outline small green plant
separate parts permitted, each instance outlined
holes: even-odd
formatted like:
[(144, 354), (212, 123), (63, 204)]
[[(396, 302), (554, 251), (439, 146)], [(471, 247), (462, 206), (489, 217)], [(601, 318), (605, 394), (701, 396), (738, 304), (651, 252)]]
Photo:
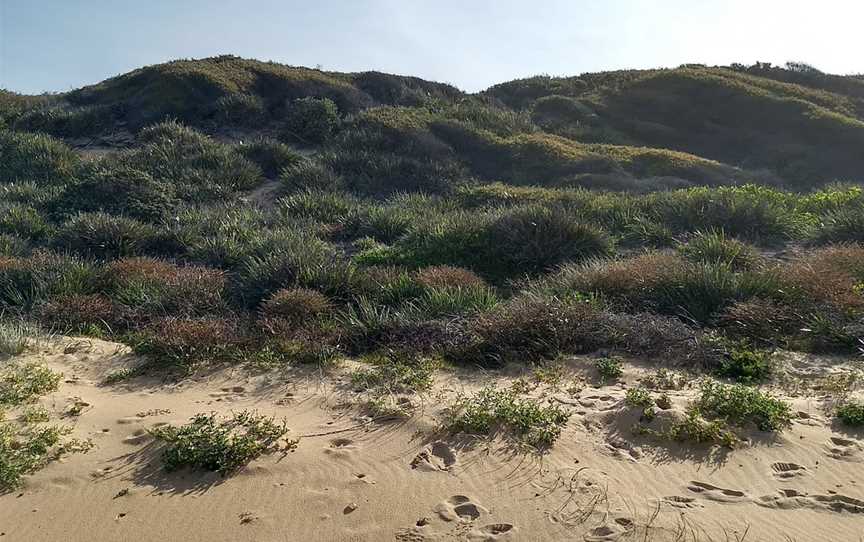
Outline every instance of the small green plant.
[(432, 387), (434, 371), (437, 365), (432, 361), (423, 359), (413, 360), (403, 355), (392, 352), (371, 356), (367, 359), (373, 364), (373, 368), (359, 370), (351, 374), (351, 382), (355, 388), (364, 391), (371, 392), (375, 395), (379, 395), (399, 393), (412, 393), (428, 391)]
[[(273, 450), (281, 439), (288, 431), (284, 421), (278, 422), (271, 418), (245, 410), (222, 420), (215, 414), (196, 414), (187, 425), (158, 427), (150, 430), (153, 436), (167, 445), (162, 455), (163, 466), (169, 471), (187, 467), (219, 472), (223, 477), (237, 470), (263, 454)], [(289, 441), (288, 445), (292, 447), (296, 445), (296, 441)]]
[(0, 406), (15, 406), (32, 402), (38, 397), (55, 391), (58, 387), (62, 375), (52, 371), (44, 365), (32, 361), (27, 363), (11, 362), (6, 364), (0, 372)]
[(595, 360), (594, 364), (600, 378), (600, 382), (603, 383), (616, 380), (622, 376), (623, 372), (620, 360), (610, 357), (605, 357)]
[(836, 417), (844, 424), (848, 426), (855, 427), (864, 426), (864, 402), (852, 400), (848, 400), (836, 408)]
[(760, 256), (753, 247), (735, 239), (727, 237), (723, 230), (712, 230), (707, 232), (696, 232), (692, 238), (686, 243), (678, 246), (679, 252), (686, 258), (696, 263), (719, 264), (725, 264), (734, 269), (748, 269), (754, 266)]
[(625, 402), (628, 406), (642, 409), (642, 414), (641, 419), (647, 421), (653, 420), (656, 414), (654, 409), (655, 403), (649, 392), (646, 389), (639, 387), (628, 389), (625, 396)]
[(290, 105), (285, 121), (285, 133), (288, 138), (307, 144), (319, 144), (328, 140), (336, 130), (340, 122), (338, 108), (332, 100), (325, 98), (304, 97), (294, 100)]
[(38, 470), (52, 460), (67, 452), (84, 451), (87, 447), (85, 443), (78, 441), (70, 441), (63, 444), (63, 437), (69, 433), (70, 429), (58, 426), (40, 426), (30, 423), (25, 424), (22, 428), (13, 423), (0, 420), (0, 491), (9, 490), (19, 486), (23, 477)]
[(751, 348), (744, 345), (734, 345), (721, 360), (716, 372), (720, 376), (731, 378), (738, 382), (746, 384), (753, 384), (764, 380), (772, 373), (772, 364), (768, 352)]
[(702, 415), (715, 418), (720, 418), (736, 425), (755, 424), (758, 429), (765, 431), (780, 431), (791, 426), (791, 408), (789, 404), (755, 388), (740, 384), (726, 385), (710, 380), (705, 380), (700, 387), (700, 395), (693, 405)]
[(680, 441), (688, 441), (696, 443), (713, 443), (732, 448), (738, 440), (734, 433), (728, 430), (720, 420), (710, 421), (703, 419), (697, 409), (688, 409), (686, 417), (674, 423), (667, 429), (665, 436), (671, 440)]
[(547, 447), (552, 445), (559, 436), (569, 417), (568, 413), (553, 404), (545, 406), (535, 401), (521, 397), (512, 389), (499, 390), (492, 387), (487, 387), (472, 396), (460, 397), (448, 410), (448, 421), (446, 425), (450, 430), (487, 435), (500, 430), (509, 433), (517, 439), (535, 447)]

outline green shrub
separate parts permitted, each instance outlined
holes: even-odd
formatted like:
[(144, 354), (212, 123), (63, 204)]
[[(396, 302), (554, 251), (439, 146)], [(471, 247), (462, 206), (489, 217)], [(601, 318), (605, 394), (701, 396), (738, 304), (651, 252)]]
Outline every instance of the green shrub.
[[(288, 431), (284, 421), (276, 423), (275, 419), (244, 410), (224, 419), (219, 419), (216, 414), (196, 414), (187, 425), (179, 426), (167, 426), (150, 429), (150, 433), (157, 439), (165, 443), (165, 448), (162, 454), (163, 466), (169, 471), (185, 468), (200, 469), (219, 472), (223, 476), (231, 474), (262, 455), (275, 449), (279, 441)], [(295, 446), (297, 441), (289, 441), (289, 446)]]
[(618, 380), (622, 376), (623, 372), (620, 360), (616, 358), (606, 357), (596, 359), (594, 364), (599, 376), (601, 383)]
[(112, 124), (115, 120), (114, 115), (109, 107), (101, 106), (72, 108), (64, 107), (42, 107), (29, 110), (20, 116), (14, 124), (14, 128), (19, 131), (44, 132), (57, 137), (75, 138), (89, 136), (95, 136), (110, 130), (113, 128)]
[(32, 423), (27, 423), (21, 428), (12, 423), (0, 420), (0, 491), (6, 491), (19, 487), (24, 476), (38, 470), (52, 460), (66, 453), (86, 450), (88, 446), (84, 443), (77, 441), (71, 441), (63, 442), (63, 437), (69, 433), (70, 429), (58, 426), (43, 426)]
[(165, 217), (180, 204), (173, 178), (157, 180), (149, 173), (124, 164), (108, 160), (104, 160), (79, 181), (68, 185), (62, 194), (49, 203), (49, 207), (53, 214), (59, 218), (72, 216), (79, 212), (101, 212), (146, 221), (157, 221)]
[(91, 293), (96, 286), (95, 272), (90, 265), (72, 256), (63, 256), (48, 252), (37, 252), (27, 258), (0, 258), (0, 306), (13, 307), (28, 310), (36, 303), (57, 296)]
[(533, 400), (521, 398), (512, 390), (498, 390), (488, 386), (472, 396), (459, 398), (448, 410), (446, 426), (449, 430), (487, 435), (500, 431), (534, 447), (549, 447), (557, 440), (569, 417), (568, 413), (556, 406), (544, 406)]
[(331, 191), (343, 188), (344, 184), (343, 180), (331, 167), (316, 160), (305, 159), (288, 166), (280, 172), (280, 179), (289, 191)]
[(723, 422), (718, 420), (708, 421), (702, 418), (697, 410), (692, 408), (687, 411), (685, 418), (674, 423), (668, 428), (664, 436), (679, 442), (688, 441), (696, 443), (709, 443), (718, 444), (730, 448), (734, 446), (738, 439), (735, 434), (728, 430)]
[(735, 239), (728, 238), (722, 230), (704, 232), (697, 232), (684, 244), (678, 245), (678, 251), (686, 258), (694, 263), (717, 264), (727, 265), (736, 270), (750, 269), (757, 263), (759, 256), (754, 248)]
[(252, 128), (258, 127), (265, 123), (267, 114), (266, 107), (262, 99), (258, 96), (247, 94), (229, 94), (216, 100), (215, 105), (217, 119), (220, 123), (235, 126), (240, 126)]
[(763, 431), (781, 431), (791, 425), (791, 408), (789, 404), (755, 388), (740, 384), (726, 385), (707, 380), (701, 384), (699, 397), (694, 403), (695, 408), (705, 416), (724, 419), (728, 422), (738, 425), (752, 423), (759, 429)]
[(14, 132), (0, 129), (0, 182), (27, 181), (34, 181), (50, 183), (61, 183), (73, 177), (81, 161), (71, 149), (61, 142), (47, 135)]
[(112, 262), (105, 267), (102, 273), (102, 280), (104, 291), (114, 302), (124, 306), (138, 319), (144, 319), (155, 316), (200, 316), (219, 313), (225, 308), (224, 295), (227, 284), (227, 277), (223, 271), (200, 266), (180, 266), (161, 260), (150, 258), (128, 258)]
[(836, 417), (844, 424), (848, 426), (855, 427), (864, 426), (864, 403), (850, 400), (843, 403), (836, 410)]
[(99, 259), (108, 260), (144, 253), (153, 244), (156, 237), (156, 228), (130, 218), (99, 213), (82, 213), (73, 217), (60, 227), (55, 242), (58, 248), (85, 256)]
[(844, 208), (832, 211), (823, 216), (819, 224), (811, 236), (811, 242), (815, 244), (846, 243), (852, 242), (857, 243), (864, 242), (864, 206), (860, 205), (852, 208)]
[(258, 165), (266, 177), (271, 178), (277, 177), (282, 170), (298, 164), (303, 160), (301, 156), (285, 144), (271, 139), (260, 139), (244, 144), (238, 147), (239, 152), (250, 161)]
[(771, 374), (773, 367), (768, 352), (754, 349), (743, 343), (733, 345), (727, 351), (725, 356), (721, 361), (715, 372), (720, 376), (727, 377), (745, 384), (754, 384), (764, 380)]
[(255, 187), (261, 180), (262, 171), (259, 167), (239, 154), (232, 146), (220, 143), (192, 129), (175, 122), (165, 122), (143, 129), (137, 136), (142, 145), (118, 158), (121, 165), (148, 173), (155, 181), (172, 183), (178, 197), (183, 200), (199, 202), (223, 198), (239, 190), (247, 190)]
[(290, 105), (285, 120), (285, 137), (307, 144), (319, 144), (328, 140), (339, 126), (339, 111), (335, 103), (328, 98), (305, 97), (296, 99)]
[(428, 318), (451, 317), (476, 312), (488, 311), (498, 303), (498, 298), (493, 290), (486, 286), (464, 287), (456, 286), (454, 287), (438, 287), (428, 288), (415, 300), (409, 301), (410, 311)]
[(36, 242), (40, 241), (50, 234), (52, 228), (36, 209), (26, 205), (13, 203), (9, 204), (4, 204), (0, 203), (0, 233), (6, 234), (10, 234)]

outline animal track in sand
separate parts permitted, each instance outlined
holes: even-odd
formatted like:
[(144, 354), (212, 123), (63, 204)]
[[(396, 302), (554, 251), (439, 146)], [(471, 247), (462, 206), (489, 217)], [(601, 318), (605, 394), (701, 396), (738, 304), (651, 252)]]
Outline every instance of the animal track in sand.
[(131, 435), (127, 437), (122, 440), (123, 443), (129, 445), (139, 445), (144, 443), (152, 439), (152, 436), (144, 429), (138, 429), (133, 431)]
[(732, 503), (746, 501), (748, 498), (745, 492), (737, 490), (721, 488), (704, 482), (696, 481), (691, 481), (687, 488), (694, 493), (698, 493), (707, 499), (720, 502), (728, 502)]
[(829, 457), (839, 460), (850, 461), (861, 461), (860, 457), (862, 449), (862, 445), (853, 440), (840, 437), (831, 436), (825, 445)]
[(444, 442), (440, 441), (436, 441), (419, 453), (410, 463), (412, 469), (420, 469), (426, 471), (448, 471), (457, 463), (457, 455), (454, 449)]
[(484, 508), (472, 501), (470, 497), (462, 495), (454, 495), (435, 506), (433, 510), (445, 521), (457, 521), (470, 522), (479, 518), (482, 512), (487, 512)]
[(324, 453), (332, 457), (347, 459), (351, 457), (356, 451), (358, 447), (355, 445), (353, 440), (348, 438), (341, 437), (330, 440), (328, 446), (324, 448)]
[(468, 532), (467, 537), (470, 542), (493, 542), (510, 539), (514, 531), (514, 525), (507, 523), (493, 523)]
[(804, 467), (795, 463), (779, 462), (775, 462), (770, 466), (775, 477), (782, 479), (788, 479), (806, 475), (810, 472)]
[(755, 503), (761, 506), (787, 510), (803, 508), (835, 512), (864, 513), (864, 500), (854, 498), (839, 494), (829, 495), (809, 495), (793, 489), (780, 489), (777, 495), (768, 495), (760, 497)]

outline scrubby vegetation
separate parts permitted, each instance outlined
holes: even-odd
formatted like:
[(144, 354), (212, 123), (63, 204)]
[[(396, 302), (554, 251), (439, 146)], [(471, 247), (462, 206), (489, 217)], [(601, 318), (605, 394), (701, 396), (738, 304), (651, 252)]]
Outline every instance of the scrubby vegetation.
[[(284, 423), (249, 411), (242, 411), (222, 420), (214, 414), (199, 414), (193, 417), (188, 424), (179, 427), (171, 426), (160, 427), (149, 430), (154, 437), (166, 445), (161, 458), (165, 468), (169, 471), (185, 468), (200, 469), (219, 472), (223, 476), (230, 474), (268, 451), (272, 451), (288, 430)], [(295, 440), (287, 443), (289, 448), (295, 445)]]
[[(29, 319), (57, 332), (87, 334), (124, 341), (159, 366), (190, 371), (210, 363), (249, 361), (269, 365), (331, 362), (345, 356), (376, 360), (353, 383), (376, 397), (424, 388), (436, 366), (421, 359), (489, 368), (540, 362), (569, 354), (633, 355), (754, 385), (772, 377), (772, 349), (856, 354), (864, 337), (864, 192), (861, 188), (862, 101), (841, 78), (815, 80), (782, 69), (693, 67), (512, 81), (471, 96), (447, 85), (380, 73), (341, 74), (226, 57), (154, 65), (69, 93), (44, 98), (0, 94), (0, 275), (1, 353), (14, 354), (22, 348), (13, 323)], [(699, 415), (680, 427), (679, 434), (712, 439), (722, 436)], [(701, 414), (751, 419), (709, 402)], [(761, 412), (758, 425), (782, 425), (782, 413)], [(602, 360), (597, 368), (602, 379), (617, 378), (614, 363)], [(78, 152), (83, 137), (98, 153)]]

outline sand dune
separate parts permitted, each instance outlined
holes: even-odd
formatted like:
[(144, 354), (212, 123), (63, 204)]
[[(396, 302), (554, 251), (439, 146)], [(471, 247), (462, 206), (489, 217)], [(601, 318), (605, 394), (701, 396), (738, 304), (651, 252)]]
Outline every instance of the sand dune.
[[(629, 365), (622, 384), (564, 390), (540, 386), (530, 394), (556, 402), (573, 413), (563, 434), (549, 454), (528, 454), (504, 440), (442, 434), (437, 428), (442, 406), (457, 393), (510, 379), (500, 375), (441, 371), (432, 392), (417, 400), (417, 414), (406, 420), (371, 423), (357, 406), (359, 398), (344, 386), (346, 368), (323, 375), (312, 369), (260, 372), (228, 368), (175, 382), (142, 377), (111, 386), (99, 385), (109, 371), (139, 362), (120, 345), (91, 339), (67, 339), (30, 354), (65, 375), (59, 391), (42, 399), (42, 405), (59, 414), (72, 400), (83, 406), (80, 416), (65, 418), (77, 437), (91, 439), (95, 446), (88, 453), (67, 456), (27, 478), (23, 488), (0, 496), (0, 530), (3, 541), (145, 541), (154, 540), (357, 541), (738, 540), (859, 541), (864, 533), (864, 442), (859, 435), (840, 432), (823, 414), (819, 397), (791, 398), (800, 414), (791, 430), (775, 436), (753, 432), (749, 443), (732, 451), (657, 443), (628, 431), (633, 419), (623, 403), (626, 383), (632, 384), (644, 368)], [(161, 468), (158, 448), (146, 429), (165, 423), (180, 424), (197, 412), (225, 412), (248, 409), (285, 418), (299, 446), (262, 457), (232, 477), (200, 472), (165, 473)], [(692, 390), (670, 392), (676, 408), (686, 403)], [(576, 357), (569, 364), (577, 381), (584, 362)]]

